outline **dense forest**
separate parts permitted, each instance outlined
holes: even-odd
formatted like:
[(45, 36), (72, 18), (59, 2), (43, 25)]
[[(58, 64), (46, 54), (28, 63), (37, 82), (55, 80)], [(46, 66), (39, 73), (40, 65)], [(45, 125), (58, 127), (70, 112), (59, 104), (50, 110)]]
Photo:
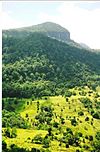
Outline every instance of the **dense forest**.
[(95, 53), (82, 49), (80, 49), (76, 47), (72, 47), (65, 43), (50, 38), (38, 33), (34, 33), (27, 37), (22, 38), (24, 39), (9, 37), (3, 37), (3, 97), (25, 97), (38, 96), (49, 95), (62, 94), (65, 88), (69, 87), (70, 88), (75, 86), (86, 85), (90, 85), (94, 87), (94, 85), (98, 85), (100, 79), (99, 75), (100, 71), (100, 55), (99, 53)]
[[(99, 152), (100, 146), (100, 129), (99, 127), (100, 115), (100, 51), (93, 51), (80, 46), (76, 43), (70, 40), (70, 34), (67, 30), (63, 29), (58, 25), (49, 23), (29, 28), (15, 29), (13, 30), (3, 31), (2, 46), (2, 97), (3, 95), (2, 104), (2, 127), (3, 139), (2, 146), (3, 152), (55, 152), (59, 150), (60, 152), (69, 149), (69, 152)], [(61, 36), (58, 40), (57, 36), (61, 33)], [(24, 146), (20, 145), (20, 141), (24, 143)], [(63, 32), (67, 32), (67, 38)], [(90, 127), (90, 130), (87, 128)], [(28, 148), (30, 145), (30, 149)]]

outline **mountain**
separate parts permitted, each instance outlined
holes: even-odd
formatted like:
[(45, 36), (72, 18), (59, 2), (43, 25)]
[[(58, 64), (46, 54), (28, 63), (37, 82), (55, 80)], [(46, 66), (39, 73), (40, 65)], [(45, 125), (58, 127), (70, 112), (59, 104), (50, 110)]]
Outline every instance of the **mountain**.
[(50, 22), (46, 22), (44, 23), (28, 27), (21, 28), (9, 30), (5, 30), (3, 31), (3, 35), (16, 37), (20, 37), (27, 36), (34, 32), (44, 33), (46, 35), (50, 37), (54, 38), (58, 40), (64, 41), (65, 42), (70, 40), (70, 32), (66, 29), (59, 25), (55, 23)]
[[(86, 151), (95, 152), (99, 152), (100, 148), (100, 109), (100, 52), (94, 52), (81, 46), (69, 38), (65, 37), (58, 36), (62, 34), (63, 28), (59, 25), (49, 23), (45, 23), (36, 26), (35, 28), (31, 27), (3, 31), (2, 44), (2, 106), (2, 148), (3, 152), (55, 152), (59, 151), (80, 152), (88, 152)], [(65, 31), (64, 36), (68, 32), (64, 28)]]
[(76, 42), (75, 41), (70, 39), (70, 32), (68, 30), (61, 26), (55, 23), (51, 22), (46, 22), (41, 24), (40, 24), (27, 27), (17, 28), (18, 29), (3, 30), (3, 37), (8, 37), (21, 38), (26, 37), (35, 32), (43, 34), (54, 39), (56, 39), (60, 41), (64, 42), (71, 46), (76, 46), (74, 47), (87, 49), (92, 52), (96, 50), (93, 50), (86, 45), (87, 44), (81, 43), (80, 44)]

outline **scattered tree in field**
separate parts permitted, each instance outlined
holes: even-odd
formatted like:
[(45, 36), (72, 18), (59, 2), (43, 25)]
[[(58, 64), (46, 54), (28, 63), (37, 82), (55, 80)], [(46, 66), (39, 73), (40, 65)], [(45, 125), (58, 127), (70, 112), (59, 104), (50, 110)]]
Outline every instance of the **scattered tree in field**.
[(11, 138), (16, 138), (17, 136), (17, 129), (16, 128), (12, 128), (11, 134)]
[(79, 117), (80, 116), (84, 115), (83, 111), (79, 111), (81, 112), (78, 112)]
[(71, 119), (71, 123), (74, 127), (75, 126), (79, 123), (75, 120), (77, 119)]
[(7, 144), (3, 139), (2, 144), (2, 150), (4, 150), (4, 152), (7, 148)]
[(89, 121), (89, 117), (87, 117), (86, 116), (85, 121)]

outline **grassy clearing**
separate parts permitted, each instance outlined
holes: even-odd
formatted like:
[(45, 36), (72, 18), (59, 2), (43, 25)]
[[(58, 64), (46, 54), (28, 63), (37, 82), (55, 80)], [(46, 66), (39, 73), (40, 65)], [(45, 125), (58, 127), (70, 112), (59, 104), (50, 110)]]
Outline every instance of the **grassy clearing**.
[[(34, 144), (31, 142), (34, 137), (38, 134), (42, 134), (41, 135), (43, 138), (47, 133), (47, 131), (41, 130), (35, 130), (21, 129), (17, 129), (17, 137), (15, 138), (6, 138), (6, 140), (8, 147), (12, 144), (15, 144), (19, 146), (19, 147), (23, 147), (29, 149), (33, 148), (33, 147), (37, 148), (41, 148), (43, 146), (39, 144)], [(3, 129), (4, 131), (4, 128)]]
[[(37, 130), (37, 127), (32, 124), (35, 122), (36, 122), (35, 116), (39, 114), (41, 110), (37, 111), (37, 101), (39, 102), (40, 106), (47, 106), (51, 105), (53, 109), (53, 114), (51, 124), (52, 124), (55, 122), (61, 123), (60, 120), (60, 116), (64, 118), (64, 121), (65, 123), (61, 125), (61, 131), (62, 133), (59, 133), (59, 129), (55, 128), (52, 127), (52, 131), (54, 135), (55, 136), (59, 139), (63, 136), (63, 131), (64, 132), (65, 132), (67, 127), (71, 128), (74, 134), (77, 132), (81, 132), (85, 138), (86, 135), (90, 136), (91, 135), (92, 135), (94, 139), (96, 131), (100, 131), (100, 120), (98, 119), (93, 118), (91, 114), (89, 112), (87, 108), (86, 109), (81, 101), (80, 103), (80, 98), (83, 97), (87, 97), (92, 101), (93, 107), (95, 104), (95, 92), (90, 90), (87, 88), (83, 91), (87, 93), (86, 94), (85, 96), (80, 95), (80, 90), (78, 89), (71, 89), (70, 91), (74, 92), (77, 94), (70, 97), (68, 97), (68, 101), (66, 101), (66, 98), (61, 96), (57, 96), (49, 97), (46, 99), (45, 98), (38, 100), (32, 101), (32, 99), (23, 99), (24, 106), (21, 108), (18, 107), (18, 110), (20, 110), (20, 113), (23, 118), (28, 120), (31, 126), (32, 127), (28, 130), (29, 129), (17, 129), (17, 134), (18, 134), (16, 138), (6, 138), (6, 139), (8, 146), (8, 148), (11, 144), (15, 144), (19, 146), (20, 147), (24, 147), (28, 149), (31, 149), (32, 147), (41, 149), (43, 145), (41, 144), (35, 144), (31, 142), (32, 138), (34, 138), (35, 135), (41, 134), (42, 138), (43, 137), (49, 132), (45, 130)], [(62, 152), (66, 151), (65, 145), (63, 142), (61, 146), (59, 146), (59, 140), (55, 140), (51, 140), (49, 150), (51, 150), (51, 152)], [(69, 146), (71, 147), (67, 148), (67, 152), (75, 152), (77, 148), (77, 147), (73, 146)], [(74, 127), (71, 123), (71, 118), (72, 120), (75, 116), (76, 119), (78, 124), (75, 126)], [(86, 139), (84, 143), (90, 146), (91, 143)], [(84, 115), (80, 116), (77, 113), (81, 111), (83, 111)], [(80, 145), (83, 147), (84, 144), (81, 138)], [(99, 102), (100, 101), (100, 97), (98, 97), (96, 101), (97, 102)], [(89, 121), (85, 121), (86, 116), (87, 117), (89, 117)], [(88, 150), (83, 149), (83, 151), (86, 152), (88, 152)], [(91, 121), (93, 121), (93, 124), (91, 124)], [(82, 149), (79, 146), (78, 149)], [(28, 114), (28, 117), (25, 116)]]

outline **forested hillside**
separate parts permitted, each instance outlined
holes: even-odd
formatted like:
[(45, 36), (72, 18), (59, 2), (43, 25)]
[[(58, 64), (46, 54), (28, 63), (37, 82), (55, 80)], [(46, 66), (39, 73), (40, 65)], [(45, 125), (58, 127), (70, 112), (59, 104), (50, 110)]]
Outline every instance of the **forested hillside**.
[[(71, 87), (83, 85), (98, 85), (99, 81), (100, 65), (100, 54), (93, 53), (89, 51), (72, 46), (71, 46), (67, 44), (56, 40), (39, 33), (34, 33), (27, 37), (23, 37), (23, 39), (10, 37), (3, 37), (3, 97), (7, 96), (14, 97), (19, 96), (24, 97), (28, 96), (29, 97), (33, 95), (39, 94), (44, 95), (50, 95), (61, 94), (66, 87)], [(35, 92), (36, 90), (37, 88), (37, 93)], [(33, 88), (36, 87), (36, 89)], [(24, 93), (25, 90), (25, 95)]]
[(68, 31), (60, 26), (54, 24), (50, 27), (48, 23), (44, 24), (41, 24), (35, 27), (33, 25), (32, 27), (3, 31), (2, 46), (2, 92), (3, 96), (2, 103), (2, 133), (3, 137), (2, 148), (3, 152), (62, 152), (66, 151), (71, 152), (99, 152), (100, 148), (100, 126), (99, 128), (100, 120), (100, 51), (93, 52), (92, 50), (83, 48), (78, 44), (70, 39), (70, 34), (68, 35)]

